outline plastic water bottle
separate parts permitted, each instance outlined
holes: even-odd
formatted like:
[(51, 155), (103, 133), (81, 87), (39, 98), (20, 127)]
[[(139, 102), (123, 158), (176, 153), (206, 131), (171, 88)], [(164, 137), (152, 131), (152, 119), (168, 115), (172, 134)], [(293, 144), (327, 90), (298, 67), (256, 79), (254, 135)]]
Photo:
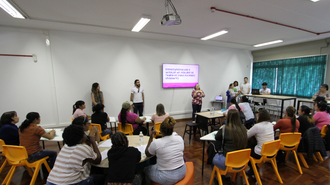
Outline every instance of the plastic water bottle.
[(214, 107), (212, 107), (211, 110), (210, 115), (214, 115), (215, 111), (214, 112)]
[(143, 131), (140, 131), (139, 136), (140, 147), (142, 144), (143, 146), (143, 136), (144, 136), (142, 132)]

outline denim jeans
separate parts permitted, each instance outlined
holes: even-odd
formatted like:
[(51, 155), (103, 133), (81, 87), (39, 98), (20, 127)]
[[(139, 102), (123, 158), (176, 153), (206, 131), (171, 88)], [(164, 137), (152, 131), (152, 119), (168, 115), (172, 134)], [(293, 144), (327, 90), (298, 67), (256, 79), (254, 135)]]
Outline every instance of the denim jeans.
[(195, 121), (195, 114), (196, 112), (200, 112), (201, 110), (202, 105), (192, 104), (193, 111), (192, 114), (192, 121)]
[(224, 171), (225, 169), (226, 171), (227, 166), (225, 165), (226, 157), (222, 155), (224, 154), (216, 154), (213, 159), (213, 164), (219, 168), (220, 169)]
[(104, 136), (109, 134), (110, 136), (110, 138), (113, 134), (113, 132), (111, 130), (107, 129), (106, 129), (102, 131), (101, 136)]
[(52, 169), (54, 165), (57, 155), (57, 152), (49, 150), (44, 150), (37, 152), (30, 155), (28, 159), (29, 162), (33, 162), (43, 158), (49, 156), (49, 158), (47, 160), (49, 167)]
[[(100, 185), (98, 184), (102, 185), (104, 184), (105, 176), (106, 175), (92, 175), (90, 176), (86, 179), (78, 183), (74, 184), (69, 184), (72, 185)], [(47, 181), (46, 185), (55, 185), (57, 184), (52, 183), (48, 181)]]
[(138, 114), (140, 117), (143, 116), (143, 111), (144, 107), (143, 106), (143, 102), (141, 103), (133, 103), (134, 107), (133, 113), (134, 112), (136, 115), (139, 111), (139, 114)]
[(144, 170), (147, 184), (149, 184), (151, 179), (154, 182), (164, 185), (169, 185), (174, 184), (181, 180), (185, 177), (186, 171), (186, 166), (185, 164), (181, 167), (177, 169), (173, 170), (158, 170), (157, 164), (146, 167)]

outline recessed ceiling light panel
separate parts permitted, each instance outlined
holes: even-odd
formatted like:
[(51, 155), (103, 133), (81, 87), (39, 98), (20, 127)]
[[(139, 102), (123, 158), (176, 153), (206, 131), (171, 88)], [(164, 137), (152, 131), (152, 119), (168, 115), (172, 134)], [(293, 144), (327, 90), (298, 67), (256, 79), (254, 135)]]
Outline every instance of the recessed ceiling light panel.
[(146, 15), (142, 15), (142, 16), (138, 22), (133, 28), (131, 31), (135, 32), (139, 32), (151, 19), (150, 16)]
[(217, 32), (208, 36), (201, 38), (201, 40), (207, 40), (212, 38), (217, 37), (224, 34), (228, 33), (228, 31), (227, 30), (224, 30)]
[(259, 47), (269, 45), (283, 42), (283, 40), (274, 40), (276, 41), (272, 41), (268, 42), (255, 45), (253, 46), (255, 47)]
[(27, 16), (24, 16), (23, 13), (20, 12), (18, 8), (13, 2), (9, 1), (9, 2), (6, 0), (0, 0), (0, 7), (9, 14), (13, 17), (15, 18), (26, 19)]

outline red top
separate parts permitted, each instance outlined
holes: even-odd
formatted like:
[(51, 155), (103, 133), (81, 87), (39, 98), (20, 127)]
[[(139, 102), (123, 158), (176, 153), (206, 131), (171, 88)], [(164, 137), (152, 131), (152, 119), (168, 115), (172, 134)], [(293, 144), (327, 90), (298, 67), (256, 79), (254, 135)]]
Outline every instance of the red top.
[(31, 123), (30, 125), (21, 132), (19, 133), (20, 137), (19, 136), (20, 142), (20, 146), (24, 146), (25, 147), (28, 154), (29, 155), (30, 155), (43, 150), (39, 143), (41, 136), (45, 133), (46, 133), (44, 129), (41, 127)]
[(203, 94), (199, 92), (194, 96), (194, 95), (196, 91), (197, 90), (193, 90), (191, 96), (193, 97), (192, 104), (202, 105), (202, 97), (205, 97), (205, 93), (201, 90), (203, 93)]
[[(278, 122), (273, 126), (274, 130), (279, 129), (280, 129), (280, 133), (285, 133), (292, 132), (292, 129), (291, 118), (286, 118), (278, 120)], [(300, 122), (296, 119), (296, 127), (295, 132), (298, 132), (298, 130), (300, 126)]]

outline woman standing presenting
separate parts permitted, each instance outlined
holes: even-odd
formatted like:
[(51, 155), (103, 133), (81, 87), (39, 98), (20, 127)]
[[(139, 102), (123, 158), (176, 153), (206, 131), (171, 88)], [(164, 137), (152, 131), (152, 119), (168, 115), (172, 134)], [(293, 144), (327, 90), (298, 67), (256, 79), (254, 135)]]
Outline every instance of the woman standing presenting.
[(94, 82), (96, 83), (93, 83), (91, 91), (92, 104), (92, 108), (93, 107), (98, 104), (103, 104), (104, 106), (104, 102), (103, 93), (104, 92), (100, 91), (100, 87), (98, 83)]
[(196, 84), (193, 91), (192, 92), (192, 99), (193, 97), (192, 104), (193, 111), (192, 114), (192, 121), (195, 122), (195, 114), (196, 112), (200, 112), (201, 111), (202, 103), (202, 98), (206, 96), (205, 95), (204, 93), (200, 88), (199, 84)]

